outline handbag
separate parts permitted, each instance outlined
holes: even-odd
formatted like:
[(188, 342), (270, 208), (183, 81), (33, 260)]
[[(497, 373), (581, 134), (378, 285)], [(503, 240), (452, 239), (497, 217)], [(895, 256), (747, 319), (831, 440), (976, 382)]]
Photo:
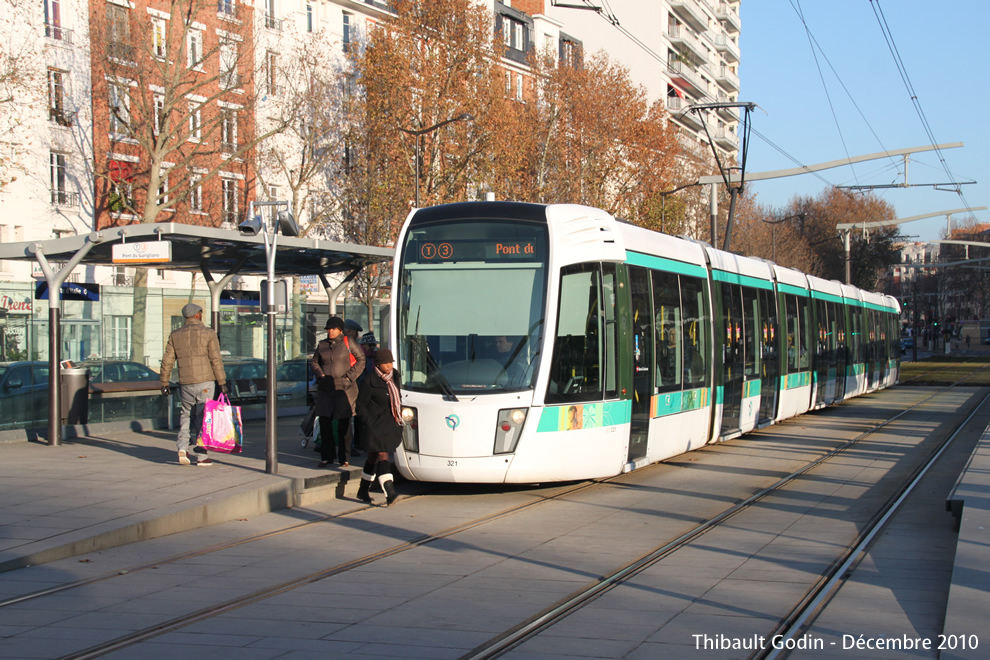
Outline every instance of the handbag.
[(232, 406), (226, 396), (222, 394), (218, 399), (207, 401), (205, 407), (201, 437), (204, 445), (207, 449), (225, 453), (241, 453), (243, 444), (243, 429), (240, 406)]

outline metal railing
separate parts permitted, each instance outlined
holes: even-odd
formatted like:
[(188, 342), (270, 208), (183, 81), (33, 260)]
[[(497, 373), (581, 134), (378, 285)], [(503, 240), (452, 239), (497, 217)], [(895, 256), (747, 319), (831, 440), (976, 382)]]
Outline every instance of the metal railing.
[(58, 25), (54, 25), (49, 23), (45, 23), (45, 37), (71, 45), (73, 42), (72, 30), (64, 28)]
[(281, 32), (283, 24), (283, 19), (277, 18), (271, 15), (265, 14), (265, 25), (266, 29), (272, 30), (277, 32)]
[(80, 193), (76, 192), (72, 192), (56, 189), (51, 189), (51, 205), (59, 207), (71, 207), (75, 208), (80, 206)]

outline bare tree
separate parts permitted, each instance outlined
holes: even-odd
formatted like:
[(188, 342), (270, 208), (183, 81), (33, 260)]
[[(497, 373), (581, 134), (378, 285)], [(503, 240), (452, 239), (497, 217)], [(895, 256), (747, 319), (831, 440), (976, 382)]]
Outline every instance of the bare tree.
[[(288, 120), (269, 122), (264, 132), (256, 131), (254, 118), (258, 103), (252, 41), (251, 14), (247, 5), (221, 3), (231, 11), (230, 18), (211, 31), (206, 25), (217, 22), (217, 3), (206, 0), (169, 0), (166, 11), (141, 16), (111, 2), (93, 12), (92, 33), (94, 72), (93, 97), (107, 102), (94, 104), (95, 135), (109, 134), (109, 142), (97, 151), (98, 207), (111, 214), (110, 225), (118, 214), (132, 215), (147, 223), (159, 221), (162, 212), (180, 212), (168, 220), (217, 225), (223, 218), (208, 213), (211, 208), (230, 205), (217, 204), (220, 195), (204, 193), (205, 185), (223, 172), (236, 172), (246, 183), (235, 194), (244, 200), (253, 180), (252, 153), (262, 140), (284, 129)], [(123, 153), (140, 160), (125, 165), (110, 156), (100, 163), (103, 153)]]

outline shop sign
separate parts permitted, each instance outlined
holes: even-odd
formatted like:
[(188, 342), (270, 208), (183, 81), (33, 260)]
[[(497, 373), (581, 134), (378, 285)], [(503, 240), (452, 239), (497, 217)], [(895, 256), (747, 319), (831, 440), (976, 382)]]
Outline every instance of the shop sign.
[(15, 298), (7, 294), (0, 294), (0, 308), (11, 314), (31, 314), (33, 309), (33, 304), (29, 298), (22, 296)]
[[(60, 291), (61, 300), (66, 301), (73, 301), (96, 302), (100, 301), (99, 292), (99, 285), (90, 283), (62, 283)], [(49, 288), (47, 282), (39, 282), (36, 287), (35, 296), (35, 300), (45, 300), (49, 299)]]

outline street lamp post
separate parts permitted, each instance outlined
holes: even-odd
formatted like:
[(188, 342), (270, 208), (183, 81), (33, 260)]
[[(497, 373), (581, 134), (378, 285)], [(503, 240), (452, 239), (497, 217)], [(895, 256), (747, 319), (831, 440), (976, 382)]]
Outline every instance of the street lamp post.
[(409, 129), (399, 126), (399, 130), (405, 133), (415, 136), (416, 140), (415, 163), (415, 204), (416, 208), (420, 208), (420, 180), (421, 158), (421, 140), (422, 136), (430, 133), (448, 124), (458, 121), (470, 121), (474, 119), (474, 116), (468, 113), (463, 113), (455, 117), (445, 120), (427, 128), (419, 129)]
[[(242, 234), (249, 235), (263, 234), (267, 269), (267, 296), (265, 313), (267, 318), (267, 385), (266, 408), (266, 473), (275, 475), (278, 471), (277, 442), (277, 385), (276, 362), (276, 336), (275, 262), (278, 233), (291, 237), (298, 236), (299, 230), (292, 215), (288, 210), (288, 203), (275, 201), (267, 202), (252, 201), (249, 205), (248, 218), (238, 227)], [(255, 215), (255, 208), (272, 207), (274, 217), (266, 224), (261, 214)], [(286, 209), (280, 211), (279, 206)]]
[(800, 214), (789, 216), (776, 220), (761, 220), (765, 223), (771, 225), (772, 231), (772, 252), (771, 261), (776, 262), (775, 245), (775, 237), (776, 225), (780, 224), (786, 221), (794, 219), (804, 219), (805, 214)]

